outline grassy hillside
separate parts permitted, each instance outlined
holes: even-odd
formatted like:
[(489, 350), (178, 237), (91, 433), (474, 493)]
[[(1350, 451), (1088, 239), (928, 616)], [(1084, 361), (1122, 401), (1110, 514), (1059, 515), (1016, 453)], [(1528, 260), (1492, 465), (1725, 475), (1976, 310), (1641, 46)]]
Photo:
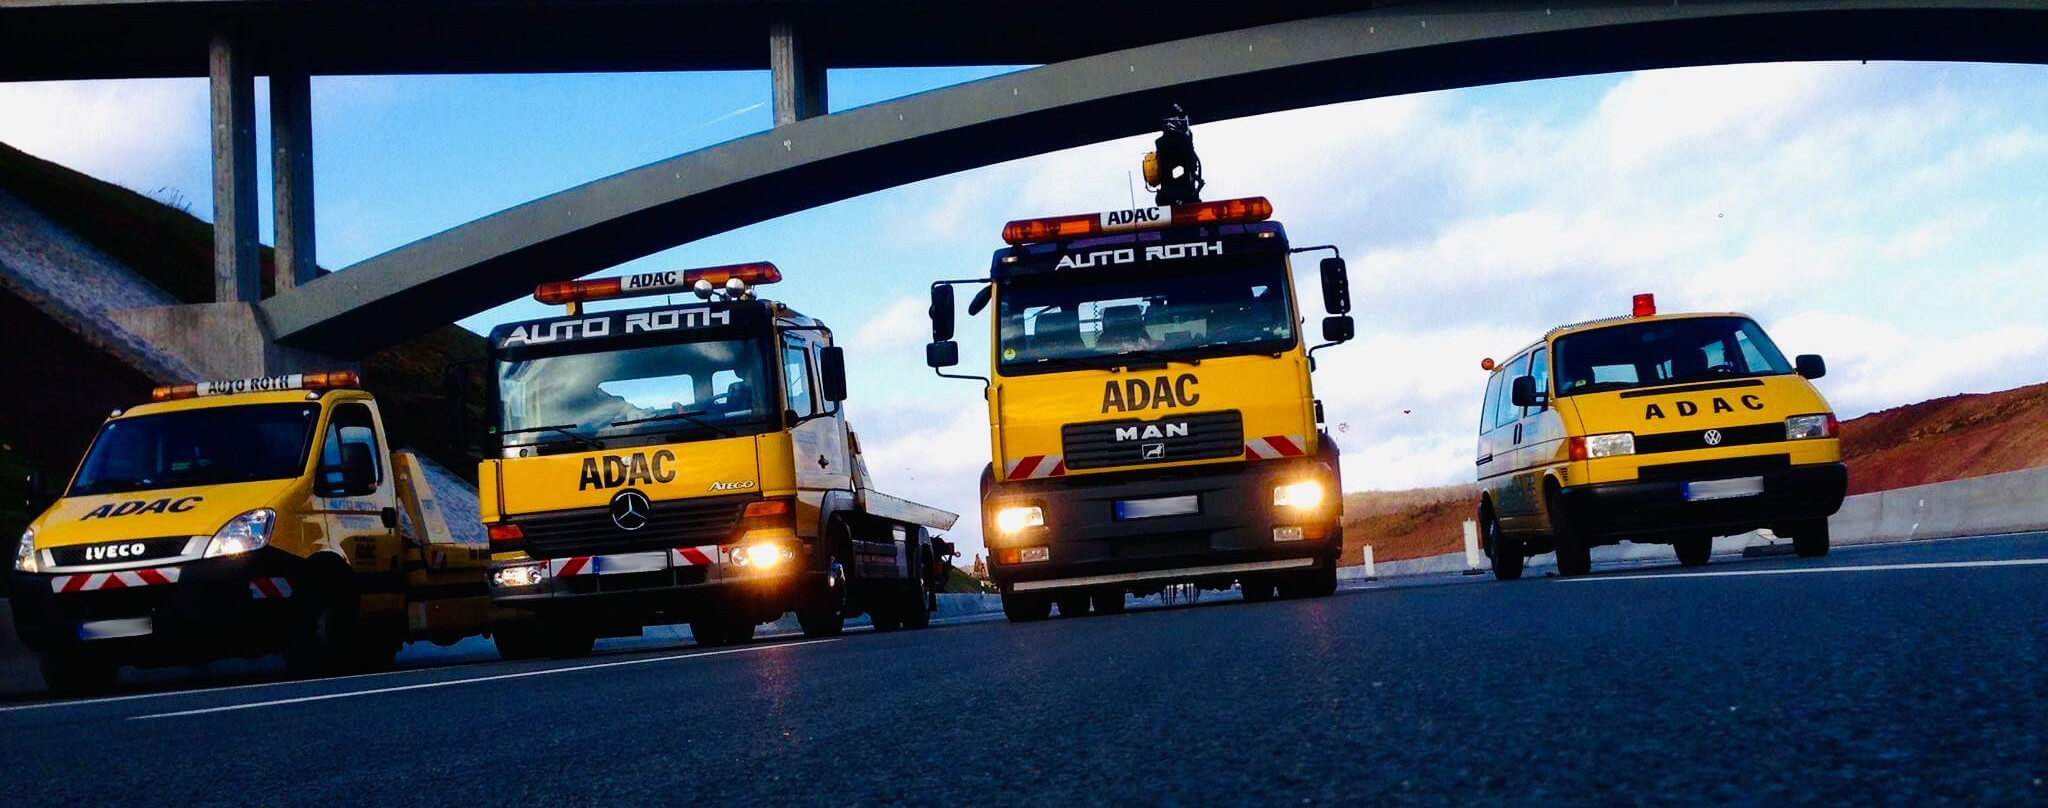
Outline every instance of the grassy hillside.
[[(31, 467), (60, 478), (68, 475), (106, 412), (147, 399), (149, 379), (98, 351), (18, 299), (0, 300), (0, 334), (8, 344), (7, 372), (19, 384), (39, 395), (0, 398), (0, 502), (0, 535), (15, 536), (21, 528), (22, 477)], [(0, 189), (14, 195), (177, 298), (187, 302), (209, 302), (213, 297), (212, 226), (186, 211), (0, 144)], [(451, 325), (361, 360), (365, 385), (379, 397), (394, 444), (410, 445), (468, 478), (475, 469), (447, 434), (444, 368), (454, 362), (483, 355), (483, 338)], [(262, 250), (266, 295), (272, 251)]]
[[(2048, 465), (2048, 382), (1999, 392), (1944, 397), (1866, 415), (1842, 424), (1843, 454), (1849, 469), (1851, 495), (1999, 473)], [(1462, 522), (1474, 516), (1477, 500), (1476, 486), (1465, 485), (1387, 492), (1356, 492), (1345, 495), (1346, 563), (1359, 563), (1365, 544), (1374, 545), (1376, 560), (1386, 561), (1463, 551)]]

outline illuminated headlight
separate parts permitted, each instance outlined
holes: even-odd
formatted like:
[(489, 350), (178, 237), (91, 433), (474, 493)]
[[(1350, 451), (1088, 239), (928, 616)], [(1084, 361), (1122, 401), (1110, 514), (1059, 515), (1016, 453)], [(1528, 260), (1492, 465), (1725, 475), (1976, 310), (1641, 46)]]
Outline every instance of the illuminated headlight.
[(1786, 420), (1786, 440), (1794, 440), (1835, 437), (1837, 429), (1837, 421), (1831, 413), (1800, 415), (1791, 417)]
[(1277, 507), (1289, 507), (1301, 509), (1312, 509), (1320, 505), (1323, 498), (1323, 487), (1319, 481), (1307, 480), (1279, 486), (1273, 488), (1273, 504)]
[(215, 533), (208, 545), (203, 557), (209, 558), (244, 554), (267, 545), (275, 523), (275, 513), (269, 509), (256, 509), (234, 517)]
[(1030, 528), (1045, 526), (1043, 511), (1040, 506), (1016, 506), (999, 509), (995, 516), (995, 523), (998, 531), (1004, 534), (1014, 534)]
[(494, 571), (491, 576), (491, 582), (494, 586), (503, 588), (535, 586), (541, 584), (546, 578), (545, 566), (541, 564), (527, 564), (501, 568)]
[(1613, 456), (1633, 455), (1635, 451), (1634, 434), (1625, 432), (1590, 435), (1584, 439), (1587, 459), (1594, 459)]
[(784, 562), (794, 560), (795, 555), (793, 549), (783, 545), (772, 543), (758, 543), (752, 545), (734, 546), (729, 552), (729, 559), (733, 565), (761, 570), (770, 569)]
[(40, 565), (34, 545), (35, 534), (32, 528), (24, 531), (20, 539), (15, 560), (15, 568), (21, 572), (36, 573), (40, 571)]

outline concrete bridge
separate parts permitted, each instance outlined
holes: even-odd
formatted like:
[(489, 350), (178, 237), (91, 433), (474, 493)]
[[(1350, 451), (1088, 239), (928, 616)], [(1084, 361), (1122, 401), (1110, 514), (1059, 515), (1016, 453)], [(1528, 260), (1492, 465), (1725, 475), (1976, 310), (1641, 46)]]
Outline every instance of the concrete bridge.
[[(1168, 103), (1179, 102), (1204, 121), (1388, 95), (1569, 75), (1719, 63), (1843, 59), (2048, 62), (2048, 0), (1632, 0), (1532, 2), (1091, 3), (1043, 0), (1016, 14), (990, 17), (983, 5), (877, 0), (859, 3), (657, 0), (590, 5), (559, 0), (514, 3), (227, 0), (212, 3), (26, 0), (0, 14), (0, 79), (207, 74), (213, 83), (217, 304), (134, 313), (132, 327), (210, 356), (198, 363), (225, 373), (276, 369), (327, 357), (353, 357), (520, 296), (541, 280), (584, 274), (715, 233), (887, 187), (1025, 156), (1147, 131)], [(694, 69), (771, 69), (777, 127), (765, 132), (607, 177), (511, 208), (316, 279), (311, 261), (309, 74), (324, 73)], [(1025, 71), (825, 116), (825, 67), (1043, 63)], [(253, 74), (271, 74), (279, 271), (275, 297), (256, 300)], [(128, 47), (63, 50), (50, 44), (109, 29)]]

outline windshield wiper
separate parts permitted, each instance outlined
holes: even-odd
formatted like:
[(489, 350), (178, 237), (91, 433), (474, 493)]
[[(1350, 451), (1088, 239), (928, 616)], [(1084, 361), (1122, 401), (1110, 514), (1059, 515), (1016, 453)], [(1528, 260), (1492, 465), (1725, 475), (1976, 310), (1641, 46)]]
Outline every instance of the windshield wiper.
[(650, 417), (620, 421), (611, 423), (612, 428), (640, 424), (673, 420), (685, 420), (692, 424), (716, 431), (726, 436), (732, 436), (737, 433), (729, 429), (701, 420), (702, 416), (710, 415), (708, 412), (700, 411), (689, 412), (679, 411)]
[(603, 449), (602, 444), (594, 440), (571, 431), (577, 424), (568, 424), (566, 425), (547, 425), (500, 431), (500, 436), (548, 431), (557, 432), (577, 442), (594, 449)]

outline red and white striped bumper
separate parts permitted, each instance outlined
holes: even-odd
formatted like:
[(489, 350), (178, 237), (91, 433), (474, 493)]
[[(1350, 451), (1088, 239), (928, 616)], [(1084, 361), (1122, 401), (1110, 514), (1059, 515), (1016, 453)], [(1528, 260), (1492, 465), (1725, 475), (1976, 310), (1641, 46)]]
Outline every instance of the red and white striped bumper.
[(1020, 458), (1006, 460), (1004, 476), (1005, 480), (1016, 480), (1037, 479), (1064, 476), (1067, 471), (1062, 455), (1034, 455)]
[(554, 577), (565, 577), (635, 573), (663, 571), (671, 567), (711, 566), (719, 556), (719, 545), (702, 545), (662, 551), (560, 558), (547, 560), (549, 574)]
[(1273, 435), (1257, 438), (1246, 438), (1245, 459), (1249, 460), (1262, 459), (1272, 459), (1305, 456), (1305, 438), (1301, 435)]
[(50, 580), (52, 591), (60, 593), (106, 590), (172, 584), (179, 579), (180, 569), (176, 566), (133, 570), (53, 576)]

